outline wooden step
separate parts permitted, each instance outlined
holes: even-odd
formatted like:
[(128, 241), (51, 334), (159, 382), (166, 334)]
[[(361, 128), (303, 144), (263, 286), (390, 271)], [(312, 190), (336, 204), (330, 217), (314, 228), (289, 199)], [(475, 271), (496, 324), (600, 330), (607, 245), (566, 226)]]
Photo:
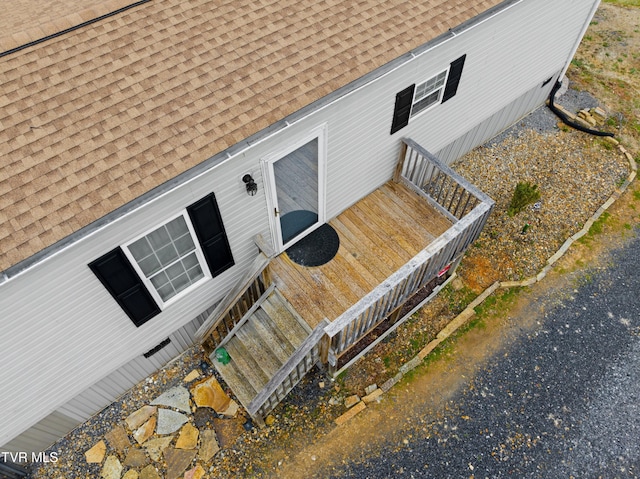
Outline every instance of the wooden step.
[(242, 405), (246, 408), (257, 394), (258, 393), (241, 371), (235, 361), (231, 360), (228, 364), (224, 365), (217, 361), (215, 361), (215, 354), (211, 354), (211, 359), (224, 381), (234, 393)]
[(285, 334), (278, 328), (276, 324), (267, 314), (264, 310), (260, 309), (256, 313), (253, 321), (253, 325), (260, 337), (260, 340), (264, 342), (278, 359), (281, 366), (293, 354), (295, 350), (294, 346), (290, 343)]
[(241, 403), (246, 408), (310, 334), (310, 328), (276, 290), (267, 296), (246, 318), (225, 341), (224, 347), (229, 354), (231, 360), (227, 365), (223, 365), (215, 360), (215, 351), (211, 356), (213, 364)]
[(276, 290), (273, 295), (267, 298), (262, 304), (262, 308), (274, 322), (277, 326), (285, 335), (290, 343), (296, 348), (306, 339), (310, 333), (300, 323), (296, 314), (292, 313), (284, 299)]
[(283, 363), (274, 355), (270, 348), (271, 345), (263, 342), (255, 328), (255, 316), (252, 316), (242, 328), (237, 333), (235, 339), (241, 341), (247, 351), (247, 354), (251, 355), (259, 367), (269, 379), (279, 370)]
[(225, 347), (233, 361), (235, 361), (237, 366), (255, 390), (260, 391), (269, 380), (270, 378), (262, 369), (253, 356), (238, 338), (234, 336), (225, 346)]

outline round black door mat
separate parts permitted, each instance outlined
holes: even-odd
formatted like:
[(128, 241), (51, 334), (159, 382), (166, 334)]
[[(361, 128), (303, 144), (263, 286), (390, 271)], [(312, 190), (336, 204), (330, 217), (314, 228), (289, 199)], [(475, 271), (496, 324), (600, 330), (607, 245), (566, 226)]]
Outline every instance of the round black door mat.
[(300, 265), (309, 267), (320, 266), (330, 261), (336, 254), (339, 248), (339, 236), (333, 227), (328, 224), (324, 224), (286, 250), (287, 254), (292, 261)]

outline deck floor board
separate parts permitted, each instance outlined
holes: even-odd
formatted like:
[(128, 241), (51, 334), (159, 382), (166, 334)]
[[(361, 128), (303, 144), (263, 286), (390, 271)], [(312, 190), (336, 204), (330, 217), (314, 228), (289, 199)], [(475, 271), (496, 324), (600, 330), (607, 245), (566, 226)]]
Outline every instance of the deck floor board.
[(312, 329), (325, 317), (332, 321), (381, 283), (451, 226), (451, 222), (421, 197), (401, 183), (388, 182), (376, 191), (364, 198), (329, 222), (339, 234), (341, 244), (336, 257), (330, 263), (317, 267), (303, 267), (292, 262), (283, 252), (271, 262), (271, 271), (280, 292)]

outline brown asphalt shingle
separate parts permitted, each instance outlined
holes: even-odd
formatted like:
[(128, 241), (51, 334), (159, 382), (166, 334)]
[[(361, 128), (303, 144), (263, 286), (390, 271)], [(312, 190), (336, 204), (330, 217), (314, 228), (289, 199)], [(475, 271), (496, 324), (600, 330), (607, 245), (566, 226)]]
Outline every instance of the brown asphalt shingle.
[[(10, 267), (210, 157), (357, 78), (497, 4), (500, 0), (413, 0), (300, 0), (286, 4), (280, 0), (156, 0), (0, 59), (0, 271)], [(5, 37), (0, 42), (3, 52), (20, 38), (32, 37), (37, 26), (40, 33), (51, 33), (133, 2), (83, 2), (84, 10), (73, 0), (44, 1), (39, 25), (25, 12), (34, 0), (9, 0), (10, 14), (0, 21)]]

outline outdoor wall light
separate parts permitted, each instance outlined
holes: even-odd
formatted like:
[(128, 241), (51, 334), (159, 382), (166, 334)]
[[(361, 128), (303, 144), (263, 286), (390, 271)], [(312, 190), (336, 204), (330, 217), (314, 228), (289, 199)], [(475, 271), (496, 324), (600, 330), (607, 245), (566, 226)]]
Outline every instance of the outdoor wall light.
[(245, 183), (247, 194), (254, 197), (257, 192), (258, 187), (254, 180), (250, 174), (246, 174), (242, 177), (242, 181)]

